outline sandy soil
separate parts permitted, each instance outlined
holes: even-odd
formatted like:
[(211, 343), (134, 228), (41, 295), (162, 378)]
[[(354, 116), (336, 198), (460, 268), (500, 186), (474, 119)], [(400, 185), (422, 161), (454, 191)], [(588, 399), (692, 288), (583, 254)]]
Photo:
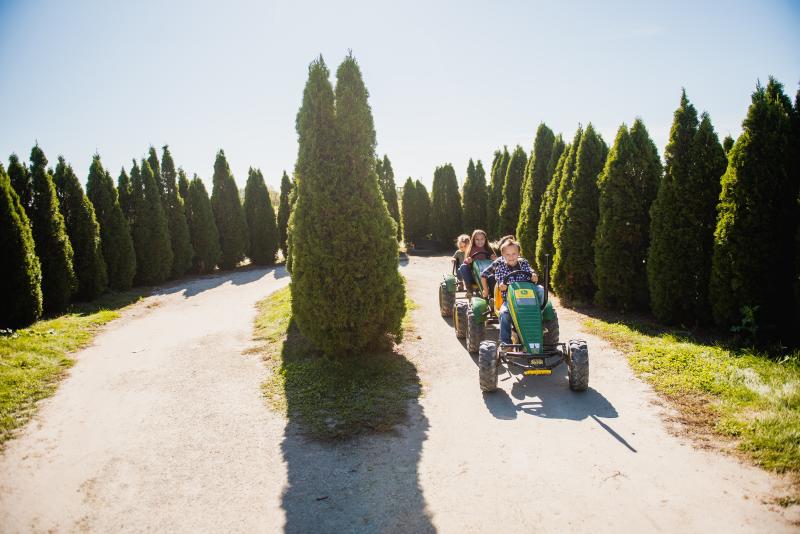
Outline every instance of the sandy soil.
[(5, 532), (459, 532), (639, 532), (796, 532), (797, 508), (786, 510), (764, 503), (786, 491), (782, 481), (731, 457), (693, 447), (689, 440), (670, 433), (664, 421), (671, 416), (647, 386), (633, 377), (623, 357), (602, 340), (581, 331), (582, 315), (560, 309), (561, 339), (583, 338), (590, 346), (591, 376), (589, 392), (570, 393), (563, 366), (550, 377), (504, 378), (499, 392), (483, 395), (478, 388), (476, 363), (438, 312), (436, 287), (449, 262), (446, 257), (413, 258), (402, 267), (410, 295), (420, 306), (414, 313), (418, 339), (408, 340), (401, 349), (418, 366), (424, 394), (409, 405), (409, 420), (392, 434), (364, 437), (339, 445), (312, 443), (298, 434), (295, 423), (267, 410), (259, 389), (266, 372), (257, 356), (247, 354), (257, 300), (289, 282), (283, 270), (252, 270), (192, 281), (165, 289), (132, 308), (77, 356), (78, 362), (55, 396), (43, 402), (38, 416), (7, 447), (0, 461), (0, 531)]

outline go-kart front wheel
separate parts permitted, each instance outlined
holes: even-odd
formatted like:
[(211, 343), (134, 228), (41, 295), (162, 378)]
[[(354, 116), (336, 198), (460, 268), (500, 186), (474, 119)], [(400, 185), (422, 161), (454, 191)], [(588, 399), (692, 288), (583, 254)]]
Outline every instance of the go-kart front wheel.
[(448, 293), (446, 282), (441, 282), (439, 286), (439, 300), (440, 312), (442, 317), (447, 317), (450, 315), (455, 299), (455, 293)]
[(457, 302), (453, 308), (453, 320), (456, 336), (459, 339), (463, 339), (466, 335), (467, 309), (467, 302)]
[(496, 343), (493, 341), (484, 341), (480, 343), (478, 359), (479, 379), (480, 389), (485, 392), (492, 392), (497, 389), (498, 373), (498, 368), (499, 364)]
[(568, 370), (569, 386), (572, 391), (584, 391), (588, 388), (589, 378), (589, 361), (588, 348), (585, 341), (571, 340), (569, 344), (569, 350), (567, 362), (568, 364)]
[(475, 317), (471, 310), (468, 310), (466, 321), (466, 346), (468, 351), (473, 354), (479, 352), (479, 347), (484, 335), (485, 323)]

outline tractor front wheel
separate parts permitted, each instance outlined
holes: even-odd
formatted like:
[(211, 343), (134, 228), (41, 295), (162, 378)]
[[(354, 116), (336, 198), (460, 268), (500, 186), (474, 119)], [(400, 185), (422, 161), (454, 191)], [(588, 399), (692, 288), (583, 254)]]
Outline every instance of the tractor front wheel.
[(455, 298), (455, 294), (447, 292), (447, 286), (445, 282), (441, 282), (439, 288), (439, 300), (440, 312), (442, 317), (446, 317), (450, 315), (454, 302)]
[(474, 314), (470, 309), (468, 312), (466, 322), (466, 342), (467, 350), (471, 353), (476, 353), (479, 351), (479, 347), (484, 335), (485, 323), (474, 316)]
[(467, 302), (457, 302), (453, 308), (453, 320), (456, 336), (459, 339), (463, 339), (466, 335), (467, 309)]
[(572, 391), (584, 391), (588, 388), (589, 378), (589, 359), (588, 348), (585, 341), (571, 340), (569, 344), (568, 363), (568, 370), (569, 386)]
[(493, 341), (484, 341), (480, 343), (478, 359), (479, 379), (480, 389), (485, 392), (492, 392), (497, 389), (498, 373), (498, 367), (499, 363), (498, 359), (496, 343)]

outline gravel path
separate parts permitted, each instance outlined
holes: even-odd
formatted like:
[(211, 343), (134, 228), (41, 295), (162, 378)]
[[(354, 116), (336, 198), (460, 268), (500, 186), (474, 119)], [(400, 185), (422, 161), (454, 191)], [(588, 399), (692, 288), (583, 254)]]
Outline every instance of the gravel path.
[(55, 396), (43, 402), (38, 416), (7, 447), (0, 461), (0, 531), (5, 532), (495, 532), (634, 531), (789, 532), (797, 530), (797, 513), (763, 503), (783, 490), (782, 481), (721, 454), (694, 449), (688, 440), (669, 434), (663, 421), (669, 414), (647, 386), (633, 377), (623, 357), (601, 340), (580, 331), (581, 315), (559, 309), (562, 339), (578, 337), (588, 340), (591, 358), (590, 390), (581, 394), (569, 392), (563, 367), (551, 376), (501, 380), (501, 391), (483, 396), (477, 386), (477, 366), (438, 311), (436, 288), (449, 259), (413, 257), (402, 269), (410, 295), (420, 306), (414, 313), (417, 339), (408, 340), (401, 349), (417, 365), (424, 388), (422, 397), (409, 405), (409, 420), (392, 434), (366, 437), (338, 445), (309, 442), (299, 435), (293, 422), (267, 410), (259, 389), (266, 373), (257, 356), (248, 354), (256, 301), (289, 282), (283, 270), (251, 270), (196, 280), (166, 289), (133, 307), (86, 348)]

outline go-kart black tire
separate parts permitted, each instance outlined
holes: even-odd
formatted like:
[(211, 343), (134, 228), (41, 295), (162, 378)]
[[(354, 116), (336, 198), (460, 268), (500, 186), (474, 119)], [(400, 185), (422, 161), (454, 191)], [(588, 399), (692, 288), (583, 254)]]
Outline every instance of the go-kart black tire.
[(453, 320), (456, 336), (459, 340), (465, 338), (466, 334), (467, 310), (467, 302), (457, 302), (453, 308)]
[(468, 351), (473, 354), (479, 352), (479, 347), (484, 335), (485, 323), (476, 319), (471, 311), (468, 309), (468, 316), (466, 320), (466, 346)]
[(478, 358), (479, 382), (482, 391), (487, 392), (493, 392), (497, 390), (498, 372), (498, 368), (499, 364), (498, 360), (496, 343), (493, 341), (484, 341), (480, 343)]
[(455, 294), (447, 292), (447, 286), (445, 282), (441, 282), (439, 288), (439, 300), (440, 312), (442, 317), (447, 317), (451, 314), (453, 306), (455, 299)]
[(588, 347), (584, 341), (571, 340), (569, 344), (568, 365), (568, 370), (569, 386), (572, 391), (584, 391), (588, 388), (589, 378), (589, 360)]
[(544, 333), (543, 334), (543, 345), (548, 346), (556, 345), (559, 341), (559, 325), (557, 317), (552, 320), (547, 321), (543, 321), (542, 325)]

